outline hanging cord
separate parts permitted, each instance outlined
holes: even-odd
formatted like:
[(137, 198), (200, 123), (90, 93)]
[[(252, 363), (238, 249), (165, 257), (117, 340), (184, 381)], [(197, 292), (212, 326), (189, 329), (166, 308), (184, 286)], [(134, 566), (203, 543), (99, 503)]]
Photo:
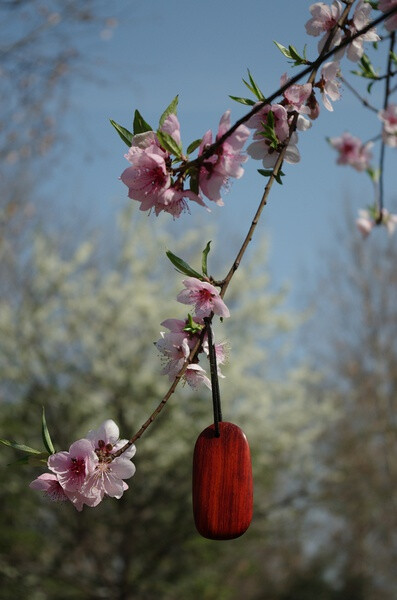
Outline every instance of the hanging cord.
[(220, 437), (219, 426), (219, 422), (222, 422), (222, 418), (220, 394), (218, 374), (215, 346), (213, 340), (213, 333), (211, 323), (211, 317), (206, 317), (204, 320), (206, 327), (208, 337), (210, 369), (211, 377), (212, 395), (214, 419), (215, 435), (216, 437)]

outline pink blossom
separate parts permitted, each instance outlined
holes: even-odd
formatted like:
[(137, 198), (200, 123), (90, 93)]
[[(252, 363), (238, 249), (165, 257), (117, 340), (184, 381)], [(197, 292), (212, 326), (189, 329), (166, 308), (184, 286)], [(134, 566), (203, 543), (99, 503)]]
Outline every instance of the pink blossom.
[(170, 187), (157, 197), (153, 205), (153, 207), (157, 216), (163, 211), (172, 214), (174, 218), (178, 218), (182, 213), (189, 210), (185, 198), (195, 202), (200, 205), (207, 208), (201, 197), (190, 190), (178, 189), (175, 187)]
[(176, 376), (181, 369), (188, 358), (191, 350), (195, 344), (195, 340), (189, 340), (186, 332), (177, 333), (171, 332), (170, 333), (160, 332), (161, 337), (155, 344), (158, 350), (164, 355), (165, 365), (162, 370), (162, 374), (167, 374), (171, 380)]
[(28, 485), (33, 490), (43, 491), (45, 496), (54, 501), (65, 501), (69, 499), (65, 492), (58, 480), (55, 474), (49, 473), (44, 473), (38, 477)]
[[(222, 342), (220, 343), (216, 343), (214, 347), (215, 347), (215, 352), (217, 365), (218, 375), (219, 377), (223, 378), (225, 377), (222, 373), (220, 369), (220, 365), (225, 364), (227, 357), (227, 342)], [(208, 358), (209, 354), (209, 348), (208, 339), (206, 335), (203, 344), (203, 350)]]
[(339, 62), (335, 61), (324, 64), (321, 73), (321, 78), (317, 85), (320, 89), (324, 106), (328, 111), (333, 111), (333, 107), (330, 100), (335, 101), (340, 99), (341, 95), (339, 90), (340, 86), (340, 83), (337, 78), (339, 73)]
[(87, 475), (93, 472), (98, 462), (98, 458), (95, 453), (90, 442), (86, 439), (80, 439), (71, 445), (68, 452), (64, 451), (53, 454), (48, 458), (48, 466), (52, 472), (56, 475), (59, 482), (63, 489), (71, 492), (80, 491)]
[(372, 230), (375, 225), (374, 219), (373, 221), (368, 210), (359, 210), (359, 216), (356, 221), (357, 228), (363, 236), (363, 237), (367, 237)]
[(339, 152), (339, 156), (337, 160), (337, 164), (346, 165), (350, 165), (358, 171), (363, 171), (368, 168), (372, 157), (370, 150), (372, 143), (363, 144), (360, 139), (353, 136), (346, 131), (341, 137), (329, 139), (330, 144)]
[(397, 134), (397, 104), (390, 104), (386, 109), (382, 110), (378, 113), (379, 118), (383, 121), (385, 131), (390, 134)]
[[(355, 39), (347, 46), (346, 54), (348, 59), (356, 63), (362, 56), (364, 52), (363, 43), (366, 41), (374, 42), (379, 40), (380, 38), (377, 34), (374, 28), (369, 30), (369, 31)], [(360, 0), (358, 3), (354, 12), (352, 20), (350, 24), (350, 31), (352, 35), (366, 26), (370, 21), (370, 13), (372, 9), (371, 5), (363, 0)]]
[(382, 222), (386, 227), (389, 235), (393, 234), (397, 226), (397, 214), (391, 214), (386, 210), (388, 209), (383, 209), (382, 212)]
[(133, 444), (121, 455), (112, 459), (112, 455), (124, 446), (128, 440), (124, 439), (119, 439), (119, 429), (116, 423), (112, 420), (105, 420), (98, 429), (89, 431), (87, 438), (91, 443), (99, 460), (93, 472), (89, 474), (85, 481), (82, 491), (85, 494), (97, 497), (97, 504), (101, 501), (105, 494), (118, 499), (123, 495), (124, 491), (128, 489), (128, 485), (123, 480), (132, 477), (136, 471), (135, 466), (130, 459), (135, 455), (136, 449)]
[(186, 289), (182, 290), (177, 296), (177, 300), (184, 304), (195, 304), (195, 313), (197, 317), (204, 317), (209, 316), (212, 312), (222, 317), (229, 317), (230, 313), (229, 310), (223, 301), (217, 289), (211, 283), (200, 281), (199, 279), (192, 277), (188, 277), (183, 282)]
[[(266, 105), (247, 122), (247, 126), (256, 130), (253, 136), (254, 141), (247, 147), (247, 152), (253, 159), (262, 160), (263, 165), (267, 168), (274, 167), (279, 155), (283, 142), (289, 137), (289, 131), (288, 114), (286, 108), (278, 103), (271, 105)], [(285, 161), (292, 164), (299, 162), (300, 158), (299, 152), (297, 147), (298, 135), (293, 131), (284, 157)], [(262, 135), (263, 129), (263, 124), (268, 123), (268, 113), (271, 111), (274, 117), (274, 128), (276, 136), (279, 142), (280, 148), (273, 148), (269, 139)]]
[(128, 197), (141, 202), (140, 210), (147, 210), (153, 207), (159, 197), (171, 185), (171, 180), (166, 163), (167, 154), (158, 146), (153, 144), (144, 149), (136, 148), (128, 155), (134, 164), (122, 173), (121, 178), (123, 182), (129, 189)]
[[(334, 1), (331, 7), (322, 2), (316, 3), (310, 6), (310, 11), (312, 18), (306, 23), (305, 27), (308, 34), (316, 37), (324, 33), (325, 34), (318, 44), (318, 50), (321, 52), (330, 31), (336, 24), (342, 15), (343, 9), (342, 3), (338, 0), (334, 0)], [(334, 35), (331, 48), (337, 45), (341, 42), (343, 36), (342, 32), (339, 28)]]
[(31, 482), (29, 486), (32, 489), (42, 491), (47, 498), (53, 501), (64, 501), (69, 500), (75, 507), (78, 511), (82, 510), (84, 504), (91, 506), (95, 506), (98, 502), (96, 496), (87, 497), (78, 491), (73, 492), (63, 489), (56, 475), (52, 473), (44, 473)]
[[(385, 13), (393, 8), (397, 7), (397, 0), (379, 0), (378, 7), (379, 10)], [(385, 28), (390, 32), (397, 29), (397, 12), (385, 20)]]
[(390, 104), (386, 109), (382, 110), (378, 113), (379, 118), (383, 123), (383, 130), (382, 134), (383, 140), (387, 145), (393, 147), (397, 147), (397, 104)]
[[(201, 190), (206, 197), (220, 206), (224, 204), (221, 195), (221, 189), (228, 186), (230, 176), (237, 179), (242, 177), (244, 170), (241, 165), (248, 157), (240, 152), (249, 136), (249, 130), (242, 124), (227, 138), (217, 150), (215, 154), (211, 156), (202, 163), (199, 174), (199, 186)], [(226, 111), (220, 121), (216, 140), (219, 140), (230, 128), (230, 111)], [(212, 133), (210, 129), (204, 135), (201, 142), (198, 155), (201, 156), (212, 143)]]
[(160, 129), (171, 136), (177, 144), (181, 147), (181, 143), (180, 126), (177, 116), (173, 113), (172, 113), (165, 119), (163, 124)]
[(376, 225), (384, 225), (387, 230), (389, 235), (393, 234), (397, 226), (397, 214), (392, 214), (386, 209), (382, 209), (382, 219), (379, 221), (376, 220), (376, 214), (378, 214), (376, 208), (373, 207), (368, 210), (359, 210), (359, 216), (356, 222), (357, 227), (364, 237), (367, 237), (372, 230)]
[[(293, 110), (299, 113), (304, 114), (310, 114), (310, 108), (306, 104), (307, 101), (311, 94), (312, 90), (312, 83), (307, 83), (302, 85), (300, 84), (294, 84), (287, 88), (284, 93), (284, 97), (288, 104), (286, 107), (288, 111)], [(288, 82), (288, 78), (286, 73), (280, 78), (280, 86), (284, 85)]]
[(205, 371), (200, 365), (196, 364), (192, 364), (187, 367), (185, 374), (185, 380), (191, 387), (195, 389), (202, 384), (206, 385), (211, 390), (211, 382), (207, 376)]

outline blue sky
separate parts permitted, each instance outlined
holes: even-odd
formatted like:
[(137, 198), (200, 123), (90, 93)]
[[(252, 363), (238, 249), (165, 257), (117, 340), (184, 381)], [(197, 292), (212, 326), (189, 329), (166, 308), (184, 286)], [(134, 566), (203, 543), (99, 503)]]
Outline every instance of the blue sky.
[[(126, 148), (109, 125), (109, 117), (130, 128), (134, 109), (138, 108), (148, 122), (155, 126), (162, 111), (177, 93), (180, 98), (178, 114), (185, 147), (209, 128), (216, 131), (221, 114), (230, 107), (234, 119), (244, 115), (245, 108), (231, 100), (227, 94), (246, 95), (242, 81), (248, 67), (266, 95), (276, 91), (283, 72), (295, 73), (273, 43), (294, 44), (300, 51), (307, 42), (308, 58), (315, 58), (318, 40), (306, 35), (304, 26), (309, 17), (310, 2), (299, 0), (279, 0), (276, 4), (255, 0), (220, 2), (205, 0), (198, 2), (175, 0), (120, 1), (111, 5), (120, 20), (110, 41), (80, 39), (78, 43), (85, 58), (86, 79), (76, 78), (70, 107), (65, 118), (69, 136), (62, 163), (52, 174), (52, 183), (62, 204), (85, 206), (91, 212), (105, 216), (128, 203), (126, 189), (117, 178), (128, 164), (123, 157)], [(270, 268), (275, 286), (288, 281), (296, 295), (306, 284), (306, 275), (321, 269), (321, 248), (332, 243), (333, 225), (343, 213), (343, 204), (348, 196), (357, 209), (373, 202), (372, 185), (368, 177), (349, 168), (335, 166), (336, 155), (325, 141), (326, 136), (337, 136), (347, 129), (366, 140), (380, 132), (375, 114), (365, 111), (346, 89), (332, 114), (323, 109), (311, 130), (300, 134), (299, 147), (302, 159), (298, 165), (285, 165), (284, 186), (274, 186), (257, 235), (268, 235), (270, 240)], [(157, 221), (158, 227), (167, 227), (177, 236), (183, 228), (216, 223), (220, 235), (213, 248), (228, 249), (225, 272), (229, 267), (248, 228), (260, 198), (265, 181), (256, 171), (262, 164), (251, 160), (246, 163), (246, 176), (232, 184), (230, 192), (224, 195), (225, 207), (212, 206), (211, 215), (198, 207), (174, 222), (168, 214), (161, 214)], [(390, 168), (395, 157), (389, 150), (386, 202), (390, 209), (396, 211), (396, 171)], [(341, 68), (347, 77), (354, 64), (344, 60)], [(102, 66), (95, 68), (95, 78), (90, 77), (91, 65), (95, 62)], [(146, 214), (136, 211), (135, 219), (147, 219)], [(373, 101), (380, 106), (381, 98), (375, 91)]]

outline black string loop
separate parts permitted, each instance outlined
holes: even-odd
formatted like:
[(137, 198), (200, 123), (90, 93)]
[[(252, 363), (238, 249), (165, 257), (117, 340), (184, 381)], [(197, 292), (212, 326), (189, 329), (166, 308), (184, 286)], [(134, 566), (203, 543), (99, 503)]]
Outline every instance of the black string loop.
[(220, 393), (218, 373), (216, 354), (213, 338), (213, 334), (211, 322), (212, 316), (204, 318), (208, 338), (209, 356), (211, 380), (214, 421), (215, 436), (220, 438), (219, 424), (222, 420)]

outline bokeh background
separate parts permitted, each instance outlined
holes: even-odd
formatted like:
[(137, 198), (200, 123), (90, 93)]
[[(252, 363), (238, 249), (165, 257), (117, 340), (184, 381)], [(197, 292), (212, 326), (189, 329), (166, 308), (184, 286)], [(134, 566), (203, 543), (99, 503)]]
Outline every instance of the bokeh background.
[[(255, 483), (255, 512), (252, 525), (243, 537), (226, 543), (201, 539), (194, 529), (191, 506), (191, 458), (196, 437), (212, 421), (209, 392), (180, 388), (137, 446), (136, 474), (121, 501), (105, 500), (99, 507), (78, 513), (71, 505), (50, 503), (27, 486), (40, 472), (31, 466), (14, 464), (19, 455), (5, 446), (1, 450), (0, 523), (0, 598), (146, 600), (158, 599), (251, 600), (396, 600), (396, 486), (397, 300), (396, 241), (379, 228), (364, 242), (353, 225), (357, 209), (373, 202), (374, 192), (368, 176), (338, 166), (325, 138), (348, 130), (366, 140), (379, 134), (379, 121), (345, 90), (333, 113), (323, 110), (311, 130), (300, 135), (301, 164), (285, 167), (284, 184), (274, 189), (253, 243), (233, 281), (227, 301), (233, 316), (216, 329), (217, 337), (230, 343), (230, 359), (222, 385), (224, 418), (242, 426), (251, 445)], [(185, 315), (174, 299), (182, 282), (164, 255), (167, 248), (195, 264), (208, 240), (213, 239), (209, 269), (219, 279), (229, 268), (253, 216), (264, 182), (252, 160), (246, 163), (246, 173), (225, 195), (225, 206), (208, 213), (197, 207), (176, 221), (164, 213), (157, 217), (139, 212), (118, 178), (126, 164), (124, 146), (108, 122), (110, 117), (130, 128), (135, 107), (153, 126), (174, 95), (180, 94), (179, 118), (185, 147), (209, 128), (216, 130), (221, 114), (230, 107), (234, 119), (244, 115), (244, 107), (231, 101), (227, 94), (245, 96), (242, 80), (248, 67), (266, 95), (275, 90), (289, 66), (271, 40), (302, 49), (307, 42), (308, 57), (315, 56), (317, 41), (304, 34), (311, 2), (286, 0), (270, 4), (255, 0), (222, 2), (61, 0), (0, 0), (2, 35), (0, 45), (0, 150), (2, 165), (0, 180), (0, 437), (41, 448), (40, 425), (42, 405), (58, 451), (108, 418), (115, 419), (125, 437), (136, 431), (168, 388), (153, 342), (158, 339), (161, 320)], [(391, 212), (397, 212), (395, 149), (386, 156), (385, 203)], [(382, 89), (373, 88), (373, 104), (382, 104)], [(344, 73), (349, 79), (353, 66), (345, 62)], [(385, 56), (381, 44), (373, 62)]]

